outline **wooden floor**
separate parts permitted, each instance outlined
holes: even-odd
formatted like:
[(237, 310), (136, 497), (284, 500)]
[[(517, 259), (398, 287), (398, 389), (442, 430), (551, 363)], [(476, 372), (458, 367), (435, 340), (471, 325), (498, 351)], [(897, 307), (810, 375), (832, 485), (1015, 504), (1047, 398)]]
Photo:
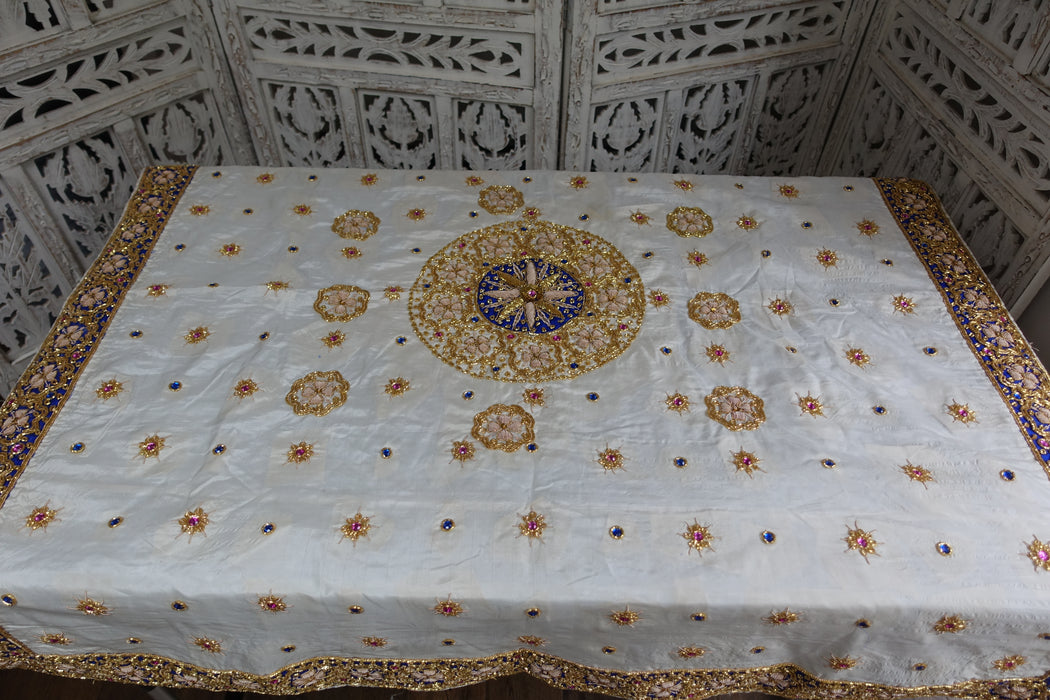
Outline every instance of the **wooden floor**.
[[(250, 693), (215, 693), (208, 691), (188, 689), (167, 689), (168, 696), (157, 694), (151, 695), (148, 688), (127, 684), (69, 679), (20, 670), (0, 670), (0, 700), (164, 700), (165, 696), (180, 700), (273, 700), (273, 696)], [(537, 679), (524, 675), (517, 675), (467, 687), (445, 691), (418, 692), (373, 688), (339, 688), (303, 694), (304, 700), (607, 700), (608, 696), (582, 692), (557, 690)], [(760, 694), (742, 694), (733, 696), (733, 700), (776, 700), (771, 696)]]

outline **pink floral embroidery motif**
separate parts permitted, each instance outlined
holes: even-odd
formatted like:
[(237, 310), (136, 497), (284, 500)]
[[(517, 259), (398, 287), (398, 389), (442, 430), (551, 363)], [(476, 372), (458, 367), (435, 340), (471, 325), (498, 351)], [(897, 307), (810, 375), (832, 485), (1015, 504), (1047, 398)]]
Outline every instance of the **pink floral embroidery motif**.
[(308, 374), (294, 382), (290, 391), (286, 396), (286, 401), (298, 416), (309, 414), (323, 416), (345, 403), (349, 388), (349, 384), (338, 371), (321, 372), (317, 371)]
[(496, 404), (475, 415), (471, 434), (487, 448), (511, 452), (534, 440), (534, 418), (520, 406)]
[(365, 240), (376, 233), (381, 222), (377, 216), (370, 211), (354, 210), (347, 211), (335, 218), (330, 229), (342, 238), (360, 240)]
[(712, 219), (705, 211), (697, 207), (689, 207), (679, 206), (666, 216), (666, 227), (681, 237), (704, 237), (714, 230)]
[(370, 295), (368, 291), (352, 285), (334, 285), (329, 287), (319, 290), (313, 308), (324, 320), (332, 322), (346, 322), (366, 312)]
[(524, 201), (522, 193), (512, 186), (500, 185), (493, 185), (479, 191), (478, 205), (491, 214), (508, 214), (514, 212), (517, 208), (522, 206)]
[(732, 326), (741, 320), (738, 302), (727, 294), (721, 293), (699, 292), (688, 303), (688, 317), (707, 329), (724, 329)]
[(705, 402), (707, 406), (707, 416), (731, 430), (755, 430), (765, 421), (764, 406), (763, 400), (743, 387), (737, 387), (717, 386), (712, 393), (705, 397)]

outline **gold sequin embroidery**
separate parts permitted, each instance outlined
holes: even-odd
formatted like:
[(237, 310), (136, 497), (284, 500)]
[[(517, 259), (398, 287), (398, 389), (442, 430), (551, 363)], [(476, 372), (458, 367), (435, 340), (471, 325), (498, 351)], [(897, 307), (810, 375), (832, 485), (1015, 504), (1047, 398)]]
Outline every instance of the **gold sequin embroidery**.
[(778, 316), (788, 315), (792, 312), (793, 308), (789, 301), (778, 298), (771, 300), (766, 307), (774, 314)]
[(534, 635), (521, 635), (516, 639), (521, 643), (533, 647), (537, 647), (545, 645), (547, 643), (545, 639)]
[(218, 654), (222, 653), (222, 647), (220, 641), (204, 637), (197, 637), (192, 641), (195, 645), (206, 651), (214, 654)]
[(522, 193), (514, 187), (505, 185), (493, 185), (483, 189), (479, 192), (478, 205), (491, 214), (510, 214), (523, 205), (524, 201)]
[(190, 207), (190, 213), (195, 216), (204, 216), (210, 213), (210, 207), (206, 205), (197, 204)]
[(742, 387), (717, 386), (705, 399), (708, 417), (733, 431), (757, 429), (765, 420), (764, 403), (761, 398)]
[(731, 354), (723, 345), (713, 344), (705, 347), (705, 352), (710, 362), (716, 362), (723, 365), (726, 362), (730, 360)]
[(678, 188), (684, 191), (690, 191), (694, 188), (694, 184), (691, 181), (684, 179), (673, 181), (673, 185)]
[(677, 649), (677, 654), (680, 658), (687, 659), (692, 659), (702, 657), (706, 652), (702, 647), (694, 646), (684, 646)]
[(206, 341), (210, 334), (209, 328), (202, 326), (188, 330), (184, 337), (184, 339), (187, 344), (197, 344)]
[(85, 615), (92, 616), (99, 616), (108, 615), (110, 611), (103, 601), (96, 601), (90, 598), (87, 598), (78, 600), (75, 609)]
[(712, 219), (703, 209), (696, 207), (689, 207), (679, 206), (666, 216), (666, 227), (681, 237), (704, 237), (714, 230)]
[(688, 303), (688, 317), (706, 329), (724, 329), (732, 326), (741, 320), (738, 302), (729, 295), (722, 293), (698, 292)]
[(341, 346), (347, 337), (344, 332), (340, 330), (335, 330), (320, 338), (323, 344), (330, 349)]
[(957, 615), (947, 615), (940, 618), (933, 626), (933, 631), (938, 634), (948, 633), (953, 634), (960, 632), (966, 629), (968, 625), (968, 621)]
[(368, 291), (356, 286), (336, 284), (319, 290), (313, 308), (325, 320), (331, 322), (347, 322), (361, 315), (366, 312), (370, 295)]
[(870, 362), (870, 356), (864, 352), (862, 348), (851, 347), (845, 351), (845, 357), (850, 363), (859, 367), (862, 367), (866, 365)]
[(759, 222), (754, 217), (747, 215), (742, 215), (736, 220), (736, 224), (741, 230), (750, 231), (755, 229), (759, 226)]
[(871, 237), (879, 233), (879, 226), (874, 222), (866, 219), (857, 223), (856, 226), (859, 232), (864, 235)]
[(993, 662), (993, 666), (1000, 671), (1011, 671), (1025, 664), (1027, 660), (1024, 656), (1018, 655), (1012, 655), (997, 659)]
[(649, 300), (652, 306), (659, 308), (670, 304), (670, 299), (667, 293), (658, 289), (656, 290), (652, 290), (649, 294)]
[(273, 595), (272, 593), (264, 596), (259, 596), (257, 603), (260, 608), (264, 611), (274, 614), (285, 611), (288, 607), (283, 598), (284, 597)]
[(531, 388), (524, 391), (523, 390), (522, 397), (523, 402), (532, 406), (543, 406), (545, 401), (544, 392), (543, 388)]
[(374, 648), (381, 648), (387, 646), (388, 642), (385, 638), (373, 636), (366, 637), (362, 637), (361, 642), (364, 646)]
[(419, 208), (413, 208), (406, 213), (406, 217), (413, 221), (419, 221), (425, 218), (427, 213), (425, 209)]
[(623, 610), (613, 611), (608, 617), (619, 626), (632, 626), (641, 619), (641, 615), (636, 611), (631, 610), (628, 605)]
[(451, 599), (450, 595), (446, 600), (440, 601), (433, 607), (433, 611), (438, 614), (448, 617), (455, 617), (466, 611), (460, 603)]
[(138, 453), (144, 460), (148, 458), (159, 458), (160, 452), (165, 446), (166, 439), (155, 434), (145, 438), (138, 446)]
[(359, 511), (352, 517), (346, 518), (344, 523), (340, 528), (342, 535), (342, 539), (350, 539), (355, 545), (359, 539), (366, 536), (371, 528), (371, 517), (365, 516)]
[(570, 177), (569, 184), (572, 188), (577, 189), (585, 188), (589, 185), (587, 178), (583, 176), (578, 175), (571, 178)]
[(912, 299), (902, 294), (893, 297), (893, 307), (895, 312), (900, 312), (904, 314), (911, 314), (915, 312), (916, 305)]
[(495, 404), (475, 415), (471, 432), (472, 436), (479, 440), (486, 448), (512, 452), (535, 439), (533, 417), (520, 406), (514, 405)]
[(233, 397), (239, 399), (243, 399), (251, 396), (259, 390), (258, 384), (250, 378), (246, 378), (237, 381), (232, 390)]
[(690, 404), (688, 396), (678, 393), (667, 395), (665, 402), (667, 409), (678, 413), (689, 412)]
[(733, 463), (737, 470), (743, 472), (753, 478), (754, 471), (764, 471), (758, 465), (762, 460), (750, 452), (744, 451), (742, 449), (732, 454)]
[(821, 249), (816, 254), (816, 258), (819, 264), (820, 264), (826, 268), (837, 265), (838, 257), (835, 251), (828, 249)]
[(790, 185), (780, 185), (778, 188), (780, 195), (786, 198), (797, 198), (800, 192), (796, 186)]
[(475, 447), (470, 441), (455, 441), (452, 443), (451, 454), (453, 460), (461, 462), (465, 462), (474, 458), (475, 454)]
[(310, 461), (313, 454), (313, 445), (305, 442), (299, 442), (290, 446), (287, 452), (287, 463), (302, 464)]
[(1026, 551), (1027, 555), (1032, 562), (1036, 571), (1041, 570), (1050, 572), (1050, 542), (1046, 543), (1043, 542), (1033, 535), (1033, 541), (1026, 544)]
[(876, 550), (878, 543), (875, 539), (872, 532), (866, 531), (859, 528), (855, 522), (853, 529), (847, 526), (847, 535), (844, 539), (849, 551), (858, 551), (867, 563), (869, 555), (879, 556)]
[(166, 295), (166, 290), (170, 288), (170, 286), (166, 284), (154, 284), (147, 287), (147, 295), (151, 297), (158, 297)]
[(954, 421), (966, 424), (973, 422), (977, 422), (976, 412), (970, 409), (968, 405), (958, 403), (954, 401), (950, 404), (945, 405), (946, 412), (952, 417)]
[(39, 639), (44, 643), (50, 645), (69, 645), (73, 641), (62, 633), (44, 633), (39, 636)]
[(823, 407), (820, 398), (809, 394), (802, 396), (796, 394), (798, 405), (803, 414), (808, 414), (814, 416), (823, 416)]
[(688, 263), (696, 267), (701, 267), (709, 262), (707, 256), (699, 251), (693, 250), (686, 255)]
[(190, 534), (190, 540), (194, 534), (205, 534), (206, 528), (210, 521), (209, 514), (204, 511), (202, 507), (198, 507), (195, 509), (187, 512), (177, 521), (180, 526), (182, 533)]
[(626, 459), (623, 455), (620, 450), (607, 447), (597, 452), (597, 457), (596, 462), (607, 471), (614, 471), (618, 469), (622, 469)]
[(682, 538), (686, 540), (688, 547), (702, 556), (704, 549), (712, 548), (712, 542), (714, 538), (708, 527), (701, 525), (694, 519), (693, 524), (687, 524), (685, 532), (679, 533)]
[(312, 209), (309, 205), (305, 204), (298, 204), (293, 207), (292, 211), (295, 215), (302, 216), (308, 216), (312, 214)]
[(928, 482), (935, 481), (931, 471), (927, 468), (920, 465), (914, 465), (909, 462), (904, 465), (899, 466), (900, 470), (909, 477), (909, 479), (920, 483), (925, 487)]
[(345, 239), (366, 240), (377, 232), (381, 221), (373, 212), (353, 209), (337, 216), (333, 221), (331, 228), (332, 232)]
[(629, 219), (636, 224), (640, 226), (643, 225), (649, 225), (650, 219), (648, 215), (644, 213), (639, 210), (634, 212), (629, 215)]
[(847, 656), (840, 657), (832, 655), (827, 658), (827, 661), (830, 668), (837, 670), (847, 670), (852, 668), (858, 664), (860, 659), (853, 658), (847, 655)]
[(800, 615), (785, 608), (784, 610), (771, 612), (771, 614), (764, 618), (763, 621), (772, 625), (786, 625), (796, 622), (800, 619)]
[(230, 242), (221, 246), (219, 250), (220, 254), (226, 257), (232, 257), (238, 255), (241, 251), (241, 247), (239, 244)]
[(327, 372), (319, 371), (312, 372), (297, 380), (293, 384), (285, 399), (297, 415), (313, 414), (319, 416), (323, 416), (345, 403), (350, 385), (337, 370)]
[(118, 396), (123, 390), (123, 384), (114, 378), (103, 382), (96, 388), (96, 394), (100, 399), (105, 400)]
[(530, 539), (538, 539), (542, 540), (543, 533), (548, 524), (544, 515), (538, 513), (534, 510), (530, 510), (526, 515), (520, 516), (520, 520), (518, 527), (520, 534)]
[(385, 393), (391, 396), (399, 396), (409, 391), (411, 387), (410, 382), (402, 377), (398, 377), (389, 379), (384, 388)]
[(25, 520), (25, 526), (31, 530), (44, 529), (56, 519), (57, 509), (51, 509), (47, 503), (46, 505), (35, 508)]
[(387, 287), (384, 291), (384, 295), (388, 300), (393, 301), (400, 299), (400, 294), (404, 291), (402, 287), (394, 285)]

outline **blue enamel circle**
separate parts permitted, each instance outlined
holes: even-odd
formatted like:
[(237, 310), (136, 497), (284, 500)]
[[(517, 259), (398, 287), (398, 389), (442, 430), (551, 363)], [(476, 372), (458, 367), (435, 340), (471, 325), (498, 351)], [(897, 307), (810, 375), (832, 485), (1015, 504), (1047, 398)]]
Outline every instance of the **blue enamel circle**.
[(477, 297), (478, 308), (486, 319), (497, 326), (511, 332), (543, 334), (558, 330), (581, 313), (584, 301), (583, 286), (565, 269), (539, 259), (527, 258), (519, 261), (491, 266), (479, 282)]

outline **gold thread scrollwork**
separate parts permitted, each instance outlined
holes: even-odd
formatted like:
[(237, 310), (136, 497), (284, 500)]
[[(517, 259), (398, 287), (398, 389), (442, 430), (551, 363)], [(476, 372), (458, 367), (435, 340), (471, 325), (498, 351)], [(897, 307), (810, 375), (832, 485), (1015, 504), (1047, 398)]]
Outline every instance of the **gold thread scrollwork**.
[(345, 403), (350, 385), (339, 371), (313, 371), (294, 382), (285, 399), (297, 415), (311, 415), (323, 416)]
[(708, 417), (733, 431), (746, 430), (755, 430), (765, 421), (764, 404), (762, 399), (745, 388), (737, 387), (718, 386), (705, 399)]
[(689, 207), (679, 206), (666, 216), (666, 227), (681, 237), (704, 237), (714, 230), (712, 219), (703, 209), (696, 207)]
[(370, 294), (367, 290), (351, 285), (334, 285), (319, 290), (313, 308), (324, 320), (331, 322), (346, 322), (363, 314), (367, 309)]
[(338, 215), (333, 221), (331, 230), (343, 239), (365, 240), (377, 232), (381, 221), (373, 212), (353, 209)]
[(533, 417), (520, 406), (514, 405), (495, 404), (475, 415), (471, 434), (487, 448), (512, 452), (535, 439)]
[(706, 329), (724, 329), (732, 326), (741, 320), (738, 302), (730, 296), (723, 293), (699, 292), (688, 303), (688, 317)]

